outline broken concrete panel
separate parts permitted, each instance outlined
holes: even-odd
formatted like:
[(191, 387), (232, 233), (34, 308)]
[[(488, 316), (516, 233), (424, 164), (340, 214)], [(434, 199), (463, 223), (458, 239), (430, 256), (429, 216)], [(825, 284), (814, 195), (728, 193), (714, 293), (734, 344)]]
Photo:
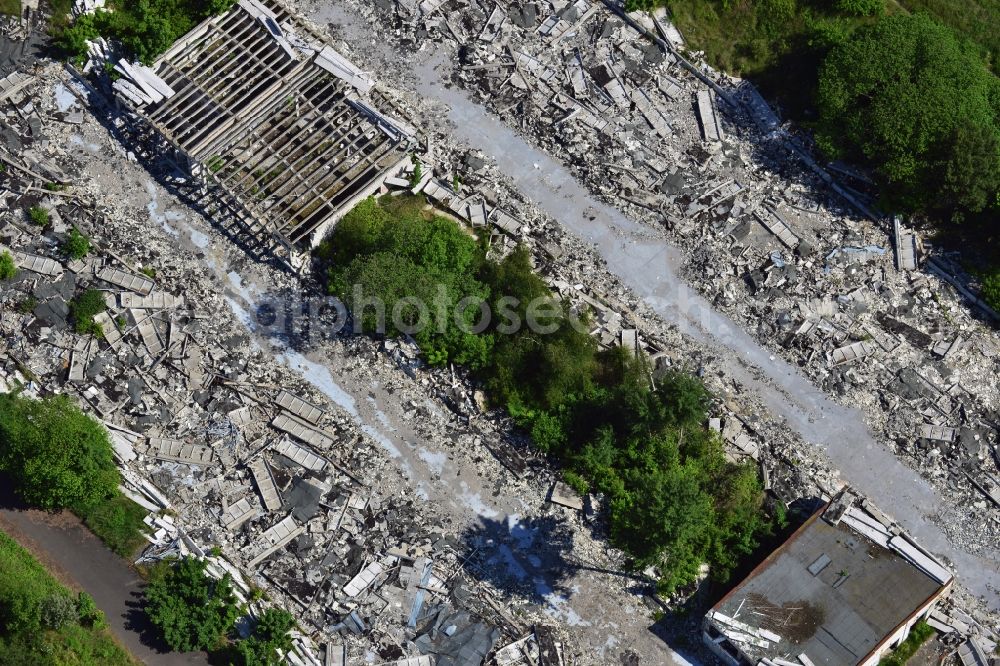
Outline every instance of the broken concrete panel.
[(22, 252), (14, 252), (13, 257), (16, 265), (20, 268), (33, 272), (48, 276), (57, 277), (61, 275), (63, 271), (62, 265), (51, 259)]
[(164, 348), (151, 318), (142, 312), (129, 310), (129, 313), (139, 333), (145, 347), (151, 357), (156, 358), (164, 351)]
[(222, 513), (220, 519), (224, 527), (229, 530), (236, 530), (243, 524), (253, 517), (256, 511), (252, 503), (246, 498), (242, 498), (234, 503), (229, 505)]
[(875, 352), (875, 345), (866, 341), (860, 341), (839, 348), (834, 350), (832, 354), (832, 360), (834, 365), (838, 365), (856, 360)]
[(321, 471), (327, 467), (327, 460), (293, 443), (286, 439), (282, 439), (272, 446), (273, 450), (283, 455), (302, 467), (314, 471)]
[(130, 292), (124, 292), (119, 295), (120, 308), (129, 309), (170, 309), (184, 307), (184, 297), (178, 296), (162, 292), (151, 293), (145, 296)]
[(291, 414), (283, 412), (277, 415), (271, 423), (272, 427), (290, 434), (294, 437), (321, 450), (327, 449), (333, 446), (334, 440), (328, 434), (309, 423)]
[(270, 471), (266, 463), (261, 457), (257, 457), (247, 465), (265, 507), (269, 511), (277, 511), (283, 506), (276, 486)]
[(918, 431), (919, 437), (935, 441), (954, 442), (957, 436), (957, 430), (954, 428), (932, 424), (922, 424)]
[(145, 276), (127, 272), (111, 267), (104, 267), (97, 273), (97, 277), (118, 287), (132, 291), (144, 296), (149, 294), (155, 286), (155, 282)]
[(553, 485), (550, 491), (550, 502), (573, 509), (578, 511), (582, 511), (584, 507), (583, 499), (571, 488), (563, 482), (557, 481)]
[(698, 91), (696, 95), (696, 104), (698, 117), (704, 140), (708, 142), (721, 142), (723, 135), (722, 127), (718, 118), (713, 95), (710, 90), (704, 89)]
[[(348, 597), (356, 597), (373, 585), (380, 576), (385, 573), (385, 567), (380, 561), (376, 561), (369, 564), (343, 587), (343, 593)], [(396, 558), (390, 557), (389, 559), (393, 560)]]
[(768, 207), (765, 213), (754, 212), (753, 215), (760, 223), (780, 240), (784, 245), (790, 249), (795, 249), (799, 243), (799, 239), (791, 230), (785, 221), (780, 217), (776, 211)]
[(274, 402), (280, 407), (298, 417), (315, 425), (318, 425), (324, 413), (324, 411), (304, 399), (285, 390), (281, 390)]
[(150, 452), (155, 458), (197, 465), (211, 465), (214, 459), (214, 453), (210, 447), (186, 443), (181, 440), (154, 437), (149, 439)]
[(290, 514), (261, 534), (259, 539), (266, 545), (263, 551), (261, 552), (248, 563), (249, 568), (253, 568), (306, 530), (305, 526), (298, 526)]
[(120, 351), (123, 346), (121, 333), (117, 325), (111, 317), (105, 310), (94, 316), (94, 321), (101, 327), (102, 335), (112, 349), (116, 352)]

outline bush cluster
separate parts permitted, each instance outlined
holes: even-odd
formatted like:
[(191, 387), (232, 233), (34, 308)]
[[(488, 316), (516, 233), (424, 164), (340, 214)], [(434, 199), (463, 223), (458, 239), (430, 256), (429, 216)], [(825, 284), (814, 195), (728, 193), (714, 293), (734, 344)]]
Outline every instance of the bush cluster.
[(0, 280), (9, 280), (14, 278), (17, 273), (17, 269), (13, 257), (10, 252), (5, 250), (0, 253)]
[(242, 612), (232, 591), (231, 579), (227, 573), (220, 581), (206, 574), (207, 562), (187, 556), (171, 563), (160, 564), (150, 571), (150, 580), (145, 593), (147, 615), (173, 651), (207, 650), (214, 654), (213, 662), (226, 663), (236, 666), (276, 666), (282, 662), (279, 656), (292, 648), (289, 632), (294, 627), (294, 618), (287, 611), (277, 608), (267, 608), (257, 620), (248, 638), (236, 641), (234, 634), (235, 621)]
[(87, 57), (86, 42), (100, 36), (119, 40), (132, 57), (149, 65), (177, 40), (203, 20), (222, 13), (232, 7), (236, 0), (113, 0), (109, 4), (110, 11), (101, 11), (81, 16), (71, 25), (61, 28), (55, 38), (56, 45), (69, 57), (76, 59)]
[(95, 289), (88, 289), (74, 297), (69, 303), (69, 313), (71, 322), (76, 332), (82, 334), (89, 334), (99, 337), (103, 335), (102, 326), (93, 320), (95, 316), (105, 311), (106, 305), (104, 293)]

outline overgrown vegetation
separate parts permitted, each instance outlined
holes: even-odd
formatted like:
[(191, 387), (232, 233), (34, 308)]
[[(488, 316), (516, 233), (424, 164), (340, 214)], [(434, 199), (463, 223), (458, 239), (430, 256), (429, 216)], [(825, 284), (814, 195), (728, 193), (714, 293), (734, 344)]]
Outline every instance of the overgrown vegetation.
[(73, 664), (79, 666), (127, 666), (135, 663), (125, 651), (114, 642), (107, 629), (104, 617), (89, 596), (84, 593), (73, 595), (56, 581), (33, 557), (5, 534), (0, 531), (0, 664), (30, 664), (40, 666)]
[(127, 0), (111, 0), (108, 11), (99, 10), (95, 13), (81, 16), (71, 25), (54, 24), (53, 29), (55, 43), (67, 57), (78, 59), (86, 56), (86, 41), (95, 39), (100, 36), (117, 39), (133, 57), (149, 64), (170, 47), (173, 43), (203, 20), (228, 10), (236, 0), (140, 0), (136, 2)]
[(228, 653), (229, 659), (234, 666), (277, 666), (285, 662), (277, 655), (286, 653), (293, 647), (290, 632), (296, 622), (291, 614), (281, 608), (268, 608), (263, 613), (248, 638), (234, 643)]
[(18, 495), (30, 505), (47, 510), (67, 508), (86, 512), (116, 494), (120, 479), (106, 431), (102, 426), (77, 408), (66, 396), (53, 396), (36, 401), (15, 394), (0, 394), (0, 469), (10, 477)]
[(152, 568), (149, 584), (145, 592), (146, 602), (146, 612), (152, 622), (160, 631), (166, 643), (175, 651), (211, 650), (220, 648), (225, 636), (233, 627), (239, 613), (229, 574), (219, 581), (205, 574), (206, 561), (188, 557), (172, 563)]
[(78, 260), (83, 258), (90, 252), (91, 246), (90, 240), (85, 236), (75, 227), (73, 227), (62, 244), (62, 252), (68, 257), (73, 260)]
[(0, 15), (20, 16), (21, 8), (20, 0), (0, 0)]
[(914, 625), (906, 639), (895, 649), (891, 653), (880, 659), (879, 666), (905, 666), (909, 660), (913, 657), (922, 645), (934, 635), (934, 629), (923, 621), (919, 621)]
[(17, 270), (13, 257), (9, 251), (3, 250), (5, 251), (0, 252), (0, 280), (8, 280), (12, 279), (16, 276)]
[(18, 496), (29, 505), (46, 510), (69, 509), (81, 517), (90, 529), (118, 554), (129, 557), (145, 542), (142, 536), (144, 511), (139, 506), (119, 493), (120, 478), (106, 430), (96, 421), (82, 412), (65, 396), (53, 396), (34, 401), (16, 394), (0, 394), (0, 471), (6, 474)]
[(925, 15), (890, 16), (854, 32), (851, 38), (832, 47), (819, 73), (817, 141), (825, 153), (871, 166), (880, 179), (885, 200), (893, 209), (925, 212), (936, 218), (960, 222), (966, 214), (979, 214), (991, 206), (999, 212), (997, 196), (1000, 189), (1000, 81), (988, 71), (971, 46)]
[[(451, 361), (477, 368), (486, 365), (492, 345), (492, 336), (463, 332), (451, 316), (462, 299), (485, 301), (490, 289), (479, 277), (485, 261), (485, 253), (480, 243), (453, 222), (423, 209), (418, 198), (401, 198), (379, 201), (370, 198), (362, 202), (338, 223), (333, 238), (319, 249), (318, 255), (326, 262), (329, 292), (343, 300), (361, 323), (365, 332), (372, 333), (382, 330), (389, 336), (411, 333), (431, 364), (439, 365)], [(470, 305), (460, 317), (470, 328), (475, 324), (479, 309)], [(385, 309), (367, 304), (376, 299), (385, 305)], [(365, 293), (356, 295), (353, 285), (362, 285)], [(417, 331), (422, 319), (427, 324)]]
[(74, 297), (69, 303), (69, 309), (70, 319), (76, 332), (82, 334), (89, 334), (99, 337), (103, 335), (102, 326), (93, 320), (95, 316), (106, 310), (106, 304), (103, 292), (95, 289), (87, 289)]
[(143, 536), (146, 526), (144, 522), (147, 511), (124, 495), (117, 494), (80, 514), (88, 528), (104, 542), (114, 552), (127, 559), (131, 559), (147, 542)]
[[(603, 352), (533, 271), (528, 251), (521, 247), (499, 262), (487, 259), (484, 245), (453, 221), (430, 213), (419, 198), (387, 198), (363, 201), (341, 221), (317, 253), (325, 265), (330, 293), (343, 299), (369, 332), (374, 330), (375, 308), (365, 299), (381, 298), (388, 313), (398, 306), (412, 324), (417, 314), (412, 298), (429, 304), (426, 315), (433, 325), (413, 335), (430, 364), (454, 361), (472, 368), (483, 381), (494, 404), (505, 408), (542, 450), (564, 463), (567, 480), (580, 491), (590, 489), (604, 496), (609, 512), (612, 541), (632, 556), (636, 566), (657, 565), (661, 572), (660, 588), (667, 593), (694, 580), (702, 563), (709, 563), (713, 577), (724, 581), (741, 557), (751, 552), (760, 536), (771, 528), (762, 511), (763, 492), (754, 468), (727, 463), (719, 441), (706, 427), (709, 396), (699, 380), (679, 371), (654, 374), (647, 361), (621, 349)], [(494, 317), (488, 322), (478, 321), (479, 307), (459, 316), (468, 325), (479, 324), (477, 334), (456, 325), (450, 316), (462, 298), (485, 301)], [(531, 309), (536, 329), (526, 326)], [(388, 324), (387, 335), (402, 333)]]
[(32, 206), (28, 211), (29, 217), (34, 223), (43, 228), (48, 227), (50, 223), (50, 214), (47, 210), (39, 206)]

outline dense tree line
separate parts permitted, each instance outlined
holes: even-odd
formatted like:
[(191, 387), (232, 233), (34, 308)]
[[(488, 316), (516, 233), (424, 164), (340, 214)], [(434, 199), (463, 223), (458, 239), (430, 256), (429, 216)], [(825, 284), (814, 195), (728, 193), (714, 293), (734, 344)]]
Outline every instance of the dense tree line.
[[(443, 299), (443, 308), (428, 315), (434, 325), (412, 335), (431, 364), (451, 361), (468, 366), (485, 385), (493, 404), (506, 409), (531, 435), (538, 447), (563, 463), (567, 480), (580, 491), (591, 489), (605, 498), (613, 542), (632, 556), (636, 566), (657, 565), (662, 573), (661, 586), (666, 592), (694, 580), (702, 563), (710, 564), (713, 576), (722, 581), (770, 528), (762, 507), (763, 493), (754, 467), (728, 463), (716, 435), (706, 428), (709, 397), (700, 380), (680, 371), (654, 372), (645, 358), (622, 350), (601, 351), (584, 326), (574, 325), (570, 311), (555, 299), (544, 281), (533, 271), (529, 251), (522, 246), (498, 262), (487, 258), (485, 246), (458, 223), (434, 214), (420, 198), (367, 199), (349, 213), (317, 251), (330, 293), (343, 299), (368, 332), (376, 332), (372, 297), (384, 301), (386, 312), (410, 299)], [(456, 325), (450, 314), (463, 298), (481, 299), (495, 315), (477, 334)], [(511, 321), (525, 322), (537, 302), (549, 304), (535, 318), (536, 326), (507, 327)], [(466, 324), (484, 324), (474, 316), (463, 314)], [(384, 333), (394, 337), (404, 332), (387, 325)], [(363, 288), (363, 301), (355, 285)]]

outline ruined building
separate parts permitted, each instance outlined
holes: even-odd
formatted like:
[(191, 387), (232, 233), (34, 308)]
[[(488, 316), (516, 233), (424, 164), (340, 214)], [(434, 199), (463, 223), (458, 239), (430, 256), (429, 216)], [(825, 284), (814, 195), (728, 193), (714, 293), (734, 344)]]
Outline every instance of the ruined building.
[(904, 640), (915, 623), (931, 614), (936, 602), (951, 588), (952, 576), (947, 569), (902, 532), (898, 525), (865, 500), (858, 503), (850, 493), (843, 493), (819, 511), (705, 615), (702, 640), (726, 664), (733, 666), (875, 666), (883, 655)]
[(173, 150), (178, 163), (205, 183), (218, 210), (233, 220), (249, 243), (274, 252), (293, 266), (299, 265), (299, 254), (318, 243), (335, 221), (373, 191), (404, 164), (415, 133), (406, 123), (379, 109), (394, 109), (372, 79), (322, 41), (322, 37), (274, 0), (240, 0), (228, 13), (204, 21), (148, 67), (120, 60), (115, 68), (121, 76), (113, 85), (121, 100), (145, 121)]

